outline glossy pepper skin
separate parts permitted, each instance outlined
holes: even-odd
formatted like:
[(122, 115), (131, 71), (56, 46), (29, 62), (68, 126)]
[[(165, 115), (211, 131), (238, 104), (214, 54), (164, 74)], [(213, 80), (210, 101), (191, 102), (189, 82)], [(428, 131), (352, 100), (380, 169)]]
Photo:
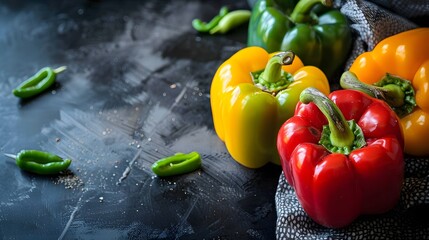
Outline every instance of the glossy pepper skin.
[(23, 98), (28, 98), (33, 97), (45, 91), (55, 83), (56, 77), (58, 73), (60, 73), (67, 68), (64, 66), (54, 69), (47, 67), (43, 68), (33, 76), (28, 79), (22, 83), (16, 88), (12, 92), (16, 97)]
[(329, 6), (333, 1), (315, 0), (288, 0), (284, 1), (278, 0), (259, 0), (253, 8), (248, 30), (248, 46), (261, 46), (269, 52), (292, 50), (299, 56), (305, 65), (312, 65), (319, 68), (330, 78), (336, 73), (345, 62), (347, 58), (352, 45), (352, 38), (350, 29), (346, 17), (337, 10), (320, 6), (314, 7), (317, 3), (323, 3)]
[(429, 155), (429, 148), (426, 142), (429, 135), (429, 49), (426, 44), (429, 38), (429, 28), (417, 28), (417, 29), (406, 31), (387, 38), (377, 44), (373, 50), (362, 54), (356, 58), (349, 70), (357, 75), (359, 80), (368, 84), (374, 84), (378, 82), (387, 74), (393, 75), (409, 81), (414, 89), (415, 93), (415, 101), (416, 105), (411, 113), (401, 116), (401, 123), (404, 131), (405, 143), (405, 153), (418, 156), (425, 156)]
[(174, 155), (164, 158), (160, 159), (151, 165), (151, 169), (157, 176), (162, 177), (166, 177), (184, 174), (189, 173), (198, 169), (201, 167), (201, 157), (199, 153), (194, 151), (186, 154), (184, 153), (177, 153)]
[[(282, 123), (287, 119), (292, 116), (301, 91), (310, 86), (316, 87), (327, 95), (330, 90), (328, 80), (321, 70), (312, 66), (304, 66), (298, 57), (294, 58), (292, 64), (281, 67), (280, 63), (268, 64), (271, 56), (263, 49), (259, 47), (248, 47), (237, 52), (223, 63), (218, 69), (212, 81), (210, 95), (211, 107), (215, 130), (219, 138), (225, 142), (228, 151), (237, 162), (249, 168), (259, 168), (269, 162), (280, 164), (276, 146), (276, 135)], [(267, 71), (266, 65), (272, 66), (270, 71), (272, 75), (271, 80), (275, 83), (280, 76), (282, 71), (288, 78), (283, 89), (275, 93), (260, 88), (254, 82), (251, 73), (263, 70)]]
[[(399, 199), (403, 181), (404, 170), (403, 149), (403, 137), (399, 119), (386, 103), (360, 92), (352, 90), (341, 90), (332, 92), (328, 98), (319, 92), (318, 96), (324, 100), (314, 100), (305, 95), (316, 95), (312, 89), (306, 89), (301, 96), (301, 102), (297, 106), (294, 116), (285, 122), (278, 134), (277, 145), (280, 156), (284, 174), (289, 184), (295, 189), (298, 199), (306, 213), (316, 222), (326, 227), (337, 228), (343, 227), (349, 224), (361, 214), (376, 214), (385, 212), (393, 208)], [(331, 102), (324, 108), (318, 105)], [(325, 135), (324, 128), (331, 129)], [(339, 112), (334, 118), (327, 118), (333, 115)], [(350, 124), (350, 120), (354, 120), (354, 124)]]
[(17, 154), (16, 159), (16, 164), (22, 169), (34, 173), (42, 175), (57, 174), (61, 172), (66, 170), (70, 165), (72, 161), (69, 159), (64, 159), (54, 154), (37, 150), (22, 150)]

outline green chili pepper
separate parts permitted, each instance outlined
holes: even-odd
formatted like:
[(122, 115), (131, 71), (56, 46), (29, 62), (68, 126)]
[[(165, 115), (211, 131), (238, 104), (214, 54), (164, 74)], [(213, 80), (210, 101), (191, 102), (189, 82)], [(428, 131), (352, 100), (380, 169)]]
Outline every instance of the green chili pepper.
[(227, 7), (222, 7), (220, 10), (218, 15), (214, 17), (211, 21), (207, 23), (202, 21), (198, 19), (194, 19), (192, 22), (193, 27), (200, 32), (209, 32), (210, 34), (214, 34), (218, 33), (223, 34), (240, 25), (244, 23), (249, 21), (251, 14), (250, 10), (237, 10), (229, 12)]
[(66, 170), (71, 164), (71, 159), (64, 159), (54, 154), (46, 152), (35, 150), (21, 150), (16, 156), (9, 154), (4, 154), (9, 157), (15, 158), (17, 166), (23, 170), (38, 174), (44, 175), (53, 174), (57, 174), (62, 171)]
[(214, 17), (213, 18), (210, 22), (204, 22), (199, 19), (195, 19), (192, 21), (192, 25), (194, 28), (195, 29), (200, 32), (208, 32), (217, 25), (218, 25), (219, 21), (229, 12), (228, 8), (225, 6), (221, 8), (218, 15)]
[(223, 17), (216, 26), (209, 31), (210, 34), (214, 34), (219, 33), (223, 34), (226, 33), (232, 29), (241, 25), (249, 21), (251, 15), (251, 11), (247, 10), (237, 10), (230, 12)]
[(53, 69), (49, 67), (42, 68), (41, 70), (27, 80), (22, 83), (16, 88), (12, 92), (16, 97), (23, 98), (27, 98), (32, 97), (41, 93), (50, 87), (55, 81), (57, 74), (65, 70), (66, 69), (65, 65), (56, 69)]
[(187, 154), (183, 153), (176, 153), (176, 154), (159, 160), (154, 163), (151, 168), (152, 170), (157, 176), (164, 177), (183, 174), (191, 172), (201, 167), (201, 155), (197, 152), (191, 152)]

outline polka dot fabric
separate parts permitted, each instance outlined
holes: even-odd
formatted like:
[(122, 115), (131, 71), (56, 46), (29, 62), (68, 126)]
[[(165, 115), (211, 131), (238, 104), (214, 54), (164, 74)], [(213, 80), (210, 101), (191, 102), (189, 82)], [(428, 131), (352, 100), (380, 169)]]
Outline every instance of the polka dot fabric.
[[(349, 226), (341, 229), (331, 229), (319, 225), (309, 218), (300, 205), (293, 189), (286, 181), (285, 176), (281, 174), (275, 198), (277, 213), (277, 229), (276, 233), (277, 239), (382, 239), (429, 239), (429, 222), (427, 216), (429, 212), (429, 176), (419, 178), (414, 176), (406, 178), (405, 181), (400, 201), (397, 206), (386, 214), (365, 216), (361, 216)], [(417, 165), (419, 164), (406, 164), (406, 168)], [(410, 158), (406, 161), (412, 161)]]
[(280, 177), (275, 198), (277, 213), (277, 239), (429, 239), (429, 222), (428, 218), (429, 210), (429, 160), (422, 158), (414, 158), (406, 157), (406, 176), (402, 193), (401, 198), (397, 206), (386, 214), (365, 216), (361, 216), (349, 226), (341, 229), (331, 229), (319, 225), (309, 218), (300, 205), (293, 189), (287, 182), (283, 174)]
[[(287, 182), (283, 174), (280, 177), (275, 198), (277, 213), (277, 222), (276, 235), (277, 239), (362, 239), (429, 239), (429, 157), (420, 158), (405, 156), (405, 178), (400, 200), (396, 207), (387, 213), (379, 215), (361, 216), (349, 226), (341, 229), (330, 229), (317, 224), (306, 214), (299, 203), (294, 190)], [(362, 0), (335, 0), (335, 6), (350, 19), (355, 41), (350, 57), (345, 67), (347, 69), (358, 55), (366, 51), (370, 51), (380, 40), (395, 34), (418, 27), (418, 26), (404, 17), (412, 17), (429, 16), (429, 1), (423, 0), (404, 1), (396, 0), (391, 1), (385, 0), (375, 0), (371, 2)]]

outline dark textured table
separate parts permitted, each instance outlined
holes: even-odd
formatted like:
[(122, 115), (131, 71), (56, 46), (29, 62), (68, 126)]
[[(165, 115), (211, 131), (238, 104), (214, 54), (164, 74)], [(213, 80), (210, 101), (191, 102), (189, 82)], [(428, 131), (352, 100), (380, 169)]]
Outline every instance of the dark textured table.
[[(247, 26), (243, 26), (228, 34), (213, 36), (195, 33), (191, 25), (191, 19), (215, 16), (221, 6), (226, 5), (232, 9), (249, 8), (247, 1), (155, 1), (115, 1), (111, 0), (89, 1), (9, 1), (0, 2), (0, 153), (16, 153), (22, 149), (38, 149), (74, 159), (69, 171), (58, 176), (39, 176), (22, 171), (10, 160), (3, 156), (0, 163), (0, 239), (271, 239), (275, 238), (275, 225), (276, 217), (274, 197), (281, 168), (271, 164), (257, 170), (246, 169), (233, 161), (214, 131), (210, 107), (210, 84), (217, 67), (226, 59), (246, 44)], [(164, 179), (155, 177), (150, 168), (151, 164), (160, 158), (176, 153), (195, 151), (202, 153), (203, 165), (201, 170), (185, 175)], [(67, 70), (59, 75), (55, 85), (43, 94), (28, 100), (20, 100), (11, 94), (12, 89), (45, 66), (56, 67), (66, 65)]]

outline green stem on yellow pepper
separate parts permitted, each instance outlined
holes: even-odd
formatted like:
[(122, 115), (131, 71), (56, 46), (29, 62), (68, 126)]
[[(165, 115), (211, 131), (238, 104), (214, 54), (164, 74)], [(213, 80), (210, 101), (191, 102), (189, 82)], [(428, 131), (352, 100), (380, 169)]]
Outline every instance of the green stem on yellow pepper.
[(292, 78), (291, 74), (282, 70), (282, 65), (288, 65), (292, 64), (295, 56), (294, 52), (288, 51), (285, 52), (281, 52), (276, 54), (270, 58), (265, 68), (262, 72), (254, 74), (254, 79), (255, 85), (259, 87), (263, 90), (275, 94), (279, 91), (286, 88), (290, 83)]
[(314, 17), (310, 14), (314, 6), (319, 3), (329, 7), (330, 6), (332, 6), (332, 0), (300, 0), (295, 7), (292, 12), (290, 16), (291, 21), (295, 23), (306, 23), (314, 21)]
[(300, 95), (300, 101), (306, 104), (312, 102), (315, 104), (328, 120), (328, 124), (323, 127), (322, 135), (319, 144), (323, 145), (328, 150), (331, 152), (335, 152), (345, 154), (349, 154), (351, 151), (362, 147), (366, 144), (363, 133), (361, 129), (354, 120), (347, 121), (342, 113), (335, 103), (318, 90), (311, 87), (302, 91)]
[(347, 71), (342, 74), (340, 81), (341, 88), (348, 89), (352, 89), (360, 91), (365, 93), (371, 96), (382, 100), (386, 102), (396, 113), (400, 117), (404, 116), (412, 112), (416, 105), (415, 98), (415, 93), (411, 83), (406, 80), (401, 78), (387, 73), (381, 80), (373, 85), (367, 84), (360, 81), (354, 73)]

